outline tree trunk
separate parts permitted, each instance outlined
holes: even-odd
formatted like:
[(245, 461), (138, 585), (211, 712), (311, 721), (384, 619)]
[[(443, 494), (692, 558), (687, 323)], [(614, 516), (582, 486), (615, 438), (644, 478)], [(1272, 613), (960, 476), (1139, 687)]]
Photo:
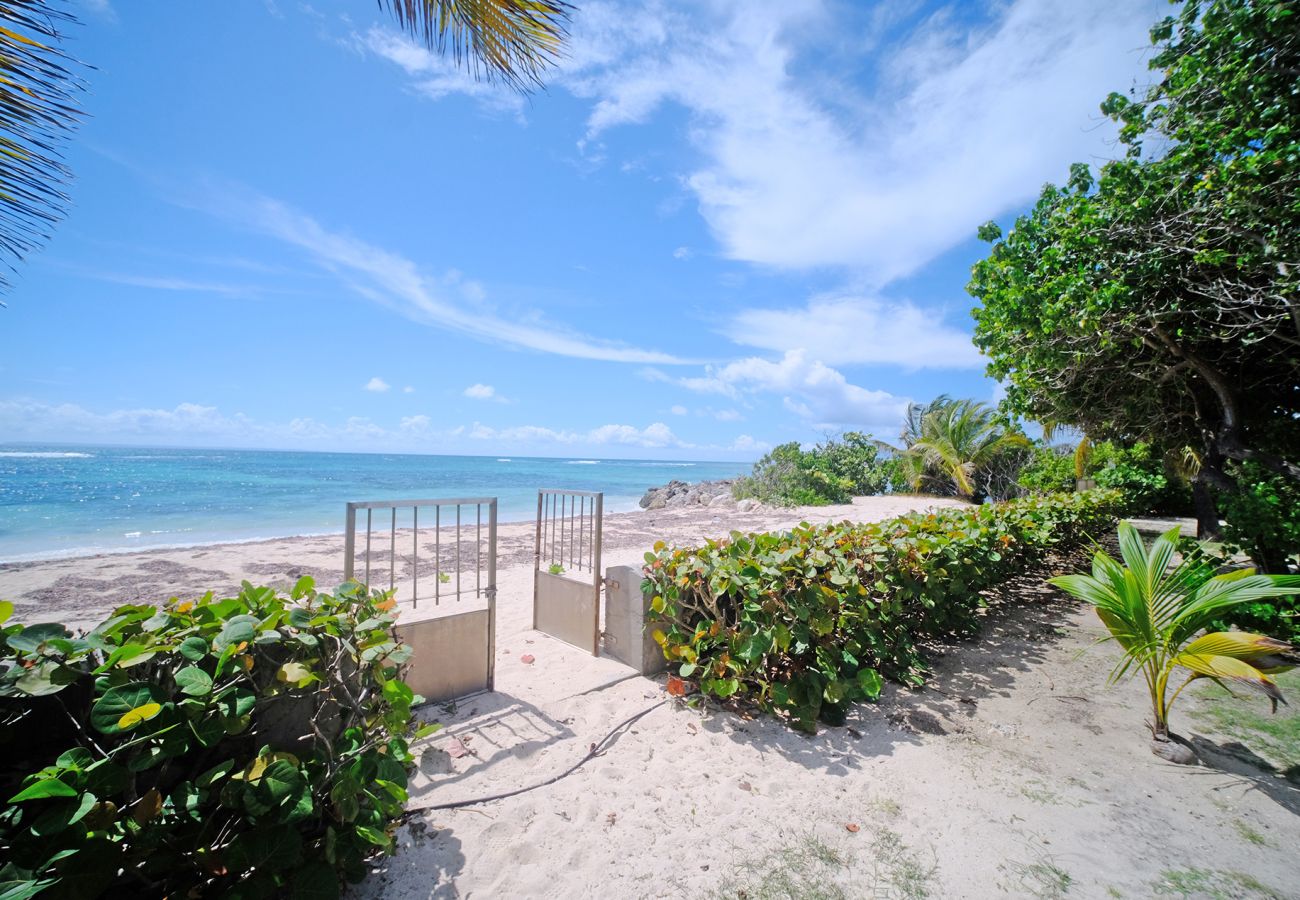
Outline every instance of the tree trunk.
[(1194, 507), (1197, 520), (1197, 539), (1203, 541), (1216, 541), (1221, 540), (1222, 536), (1218, 512), (1213, 494), (1208, 483), (1198, 477), (1192, 480), (1192, 491)]

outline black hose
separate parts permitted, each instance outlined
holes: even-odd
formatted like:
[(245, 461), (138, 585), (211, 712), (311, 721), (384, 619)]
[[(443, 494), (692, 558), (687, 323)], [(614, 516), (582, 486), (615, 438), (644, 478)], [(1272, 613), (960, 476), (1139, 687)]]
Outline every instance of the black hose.
[(539, 783), (505, 792), (478, 798), (439, 804), (409, 807), (400, 819), (404, 822), (417, 813), (439, 810), (454, 809), (496, 801), (519, 795), (557, 782), (573, 773), (592, 759), (600, 755), (605, 747), (617, 734), (653, 711), (669, 702), (665, 699), (635, 714), (617, 725), (598, 742), (591, 745), (590, 749), (586, 755), (567, 770)]

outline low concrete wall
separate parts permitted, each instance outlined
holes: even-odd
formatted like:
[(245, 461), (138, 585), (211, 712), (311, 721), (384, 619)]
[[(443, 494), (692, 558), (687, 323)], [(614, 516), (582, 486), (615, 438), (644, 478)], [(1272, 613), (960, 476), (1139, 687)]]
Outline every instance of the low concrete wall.
[(639, 567), (615, 566), (606, 569), (605, 620), (603, 655), (613, 658), (631, 667), (642, 674), (654, 674), (666, 668), (667, 662), (660, 647), (650, 635), (654, 627), (646, 627), (647, 615), (653, 616), (650, 610), (651, 597), (642, 593), (641, 586), (643, 576)]

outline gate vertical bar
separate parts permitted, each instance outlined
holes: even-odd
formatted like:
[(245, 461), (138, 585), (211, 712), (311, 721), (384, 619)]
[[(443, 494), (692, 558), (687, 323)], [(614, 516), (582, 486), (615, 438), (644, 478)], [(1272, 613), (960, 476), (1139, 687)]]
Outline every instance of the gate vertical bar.
[(353, 503), (349, 502), (346, 507), (345, 557), (344, 568), (344, 580), (349, 581), (353, 579), (354, 571), (355, 544), (356, 508)]
[[(533, 594), (535, 598), (537, 593), (541, 560), (542, 532), (544, 492), (540, 490), (538, 492), (536, 526), (535, 533), (534, 576)], [(533, 629), (537, 629), (538, 623), (536, 602), (533, 604)]]
[(594, 601), (596, 613), (593, 617), (592, 652), (594, 656), (599, 654), (599, 612), (601, 605), (601, 589), (603, 582), (601, 564), (603, 521), (603, 492), (595, 494), (593, 506), (594, 527), (593, 554), (593, 579)]
[(497, 549), (497, 498), (492, 498), (489, 504), (488, 550), (488, 667), (487, 690), (494, 691), (495, 665), (496, 597), (497, 593), (496, 580)]

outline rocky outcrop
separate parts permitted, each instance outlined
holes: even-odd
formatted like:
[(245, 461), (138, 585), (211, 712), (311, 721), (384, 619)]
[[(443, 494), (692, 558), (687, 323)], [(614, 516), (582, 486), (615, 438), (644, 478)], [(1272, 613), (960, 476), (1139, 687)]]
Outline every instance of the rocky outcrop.
[(639, 502), (640, 508), (653, 510), (671, 508), (737, 506), (732, 494), (733, 479), (724, 480), (690, 483), (674, 480), (663, 486), (650, 488)]

